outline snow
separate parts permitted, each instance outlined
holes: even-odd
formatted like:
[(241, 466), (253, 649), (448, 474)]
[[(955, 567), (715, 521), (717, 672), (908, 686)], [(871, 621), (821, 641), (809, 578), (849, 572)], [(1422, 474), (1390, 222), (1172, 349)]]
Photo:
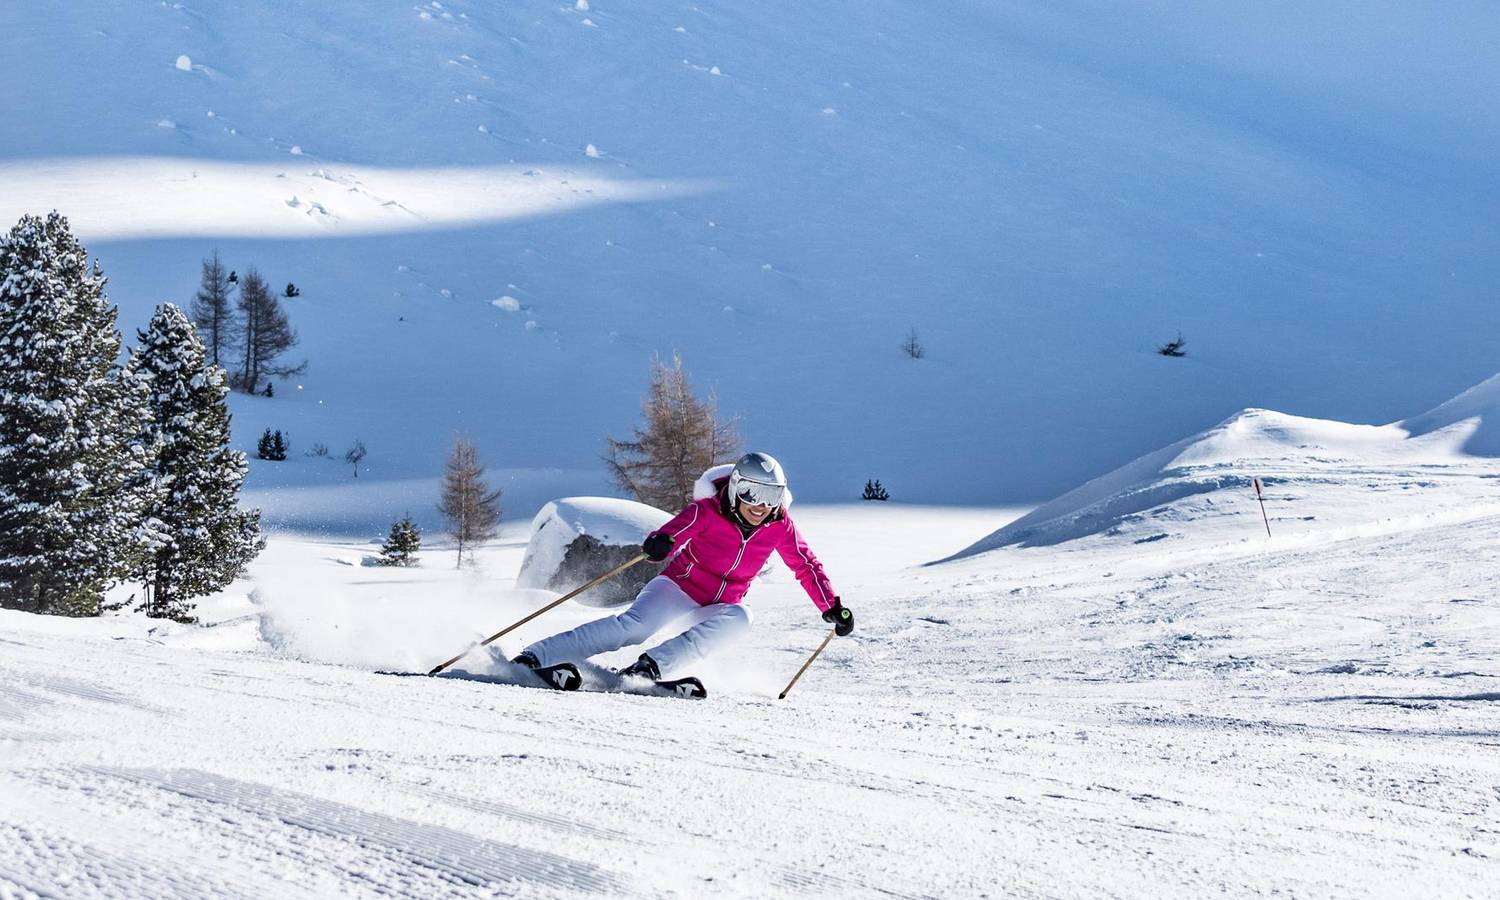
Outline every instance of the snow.
[(1099, 535), (1127, 535), (1139, 541), (1223, 538), (1219, 523), (1230, 520), (1244, 526), (1246, 505), (1252, 503), (1252, 479), (1259, 477), (1271, 491), (1271, 509), (1280, 517), (1294, 517), (1300, 530), (1338, 523), (1350, 487), (1391, 492), (1382, 504), (1388, 516), (1437, 513), (1488, 499), (1493, 456), (1500, 456), (1500, 443), (1482, 429), (1485, 417), (1500, 404), (1500, 380), (1497, 376), (1420, 416), (1386, 426), (1357, 425), (1292, 416), (1264, 409), (1246, 409), (1214, 427), (1149, 454), (1066, 493), (959, 553), (961, 557), (1006, 546), (1046, 546)]
[[(166, 897), (212, 893), (443, 897), (475, 893), (780, 896), (803, 894), (945, 896), (993, 893), (1052, 896), (1486, 894), (1499, 848), (1492, 827), (1500, 758), (1486, 749), (1496, 733), (1493, 642), (1500, 620), (1473, 557), (1500, 554), (1500, 508), (1376, 537), (1323, 544), (1222, 545), (1191, 560), (1117, 539), (1079, 552), (1013, 548), (938, 567), (918, 566), (1015, 512), (868, 504), (802, 507), (798, 520), (858, 619), (855, 634), (834, 642), (784, 702), (773, 699), (825, 629), (791, 575), (779, 567), (751, 591), (757, 622), (748, 641), (700, 672), (712, 694), (703, 702), (507, 686), (495, 655), (599, 613), (569, 605), (461, 662), (453, 678), (399, 677), (375, 671), (420, 672), (553, 596), (510, 588), (526, 526), (515, 522), (481, 556), (480, 570), (455, 571), (439, 550), (412, 571), (361, 567), (373, 545), (278, 536), (240, 589), (227, 594), (202, 628), (118, 618), (78, 622), (0, 612), (0, 793), (0, 884), (77, 896)], [(673, 853), (641, 853), (670, 835)]]
[[(17, 186), (6, 194), (17, 208), (66, 208), (74, 229), (98, 239), (143, 239), (179, 237), (207, 229), (223, 235), (304, 237), (404, 233), (479, 223), (521, 220), (602, 203), (618, 203), (707, 188), (703, 184), (645, 182), (566, 175), (540, 178), (509, 165), (456, 169), (397, 169), (328, 165), (312, 171), (289, 171), (280, 164), (245, 164), (144, 157), (98, 160), (50, 160), (38, 162), (0, 162), (0, 179)], [(288, 218), (277, 208), (302, 205), (298, 197), (309, 197), (332, 214), (334, 230), (309, 230), (305, 218)], [(153, 197), (146, 207), (124, 205), (109, 189), (124, 178)], [(164, 129), (180, 127), (166, 118), (158, 124)]]
[[(122, 614), (76, 621), (0, 612), (0, 897), (403, 896), (1491, 896), (1498, 869), (1500, 465), (1496, 223), (1500, 10), (1471, 2), (1432, 15), (1395, 4), (874, 4), (860, 11), (820, 4), (353, 4), (124, 4), (7, 4), (7, 128), (0, 131), (0, 221), (59, 208), (102, 264), (127, 337), (165, 300), (188, 301), (206, 256), (304, 289), (291, 314), (310, 368), (273, 397), (232, 398), (237, 448), (271, 427), (291, 436), (286, 462), (253, 461), (242, 502), (262, 509), (271, 541), (243, 579), (201, 603), (196, 627)], [(711, 697), (690, 703), (621, 692), (599, 668), (574, 696), (533, 688), (503, 660), (531, 641), (602, 614), (569, 602), (482, 650), (475, 643), (557, 598), (536, 581), (579, 530), (635, 540), (667, 514), (615, 498), (598, 454), (637, 423), (651, 358), (675, 352), (753, 447), (780, 457), (800, 498), (794, 516), (856, 620), (782, 702), (774, 698), (828, 631), (792, 575), (775, 558), (748, 598), (756, 623), (747, 641), (698, 669)], [(501, 533), (460, 570), (436, 511), (442, 460), (455, 432), (475, 437), (506, 511)], [(391, 522), (410, 512), (426, 542), (414, 569), (371, 566)], [(1166, 360), (1152, 349), (1181, 330), (1190, 355)], [(916, 365), (898, 347), (914, 328), (931, 353)], [(878, 477), (895, 499), (857, 503), (860, 485)], [(370, 447), (357, 479), (341, 456), (356, 438)], [(469, 647), (448, 678), (415, 675)]]
[[(6, 32), (27, 36), (0, 59), (0, 79), (19, 88), (0, 143), (0, 216), (61, 208), (104, 264), (127, 331), (143, 326), (156, 302), (190, 298), (200, 261), (217, 247), (231, 265), (283, 272), (322, 299), (296, 316), (312, 395), (377, 414), (372, 395), (410, 424), (387, 442), (401, 478), (431, 477), (448, 436), (461, 429), (510, 466), (596, 466), (600, 439), (628, 427), (645, 386), (649, 354), (680, 350), (697, 384), (711, 388), (756, 441), (794, 460), (808, 499), (838, 501), (875, 476), (908, 501), (1037, 503), (1250, 405), (1352, 422), (1387, 422), (1433, 404), (1494, 373), (1486, 336), (1500, 327), (1487, 287), (1497, 282), (1494, 159), (1500, 140), (1483, 86), (1496, 83), (1500, 13), (1469, 3), (1440, 20), (1386, 3), (1373, 16), (1350, 4), (1245, 9), (1182, 3), (1097, 9), (1027, 0), (996, 10), (878, 3), (861, 19), (822, 5), (622, 6), (605, 11), (533, 0), (475, 8), (329, 3), (277, 11), (217, 0), (145, 9), (81, 0), (59, 15), (43, 4), (9, 4)], [(703, 304), (755, 311), (787, 363), (748, 380), (734, 356), (710, 351), (722, 328)], [(518, 280), (550, 306), (546, 323), (558, 342), (526, 341), (478, 319), (494, 284)], [(554, 385), (581, 387), (581, 358), (590, 359), (592, 391), (574, 391), (577, 427), (538, 443), (509, 422), (546, 420)], [(461, 303), (423, 309), (427, 291), (387, 280), (394, 262), (437, 273)], [(426, 361), (423, 374), (372, 389), (346, 346), (369, 358)], [(905, 365), (898, 343), (913, 325), (929, 344), (929, 365)], [(502, 401), (481, 376), (502, 359), (514, 374)], [(268, 423), (235, 401), (241, 447)], [(1150, 351), (1181, 330), (1191, 355), (1170, 361)], [(297, 145), (339, 180), (309, 186)], [(994, 102), (975, 105), (954, 85), (983, 85)], [(734, 222), (707, 240), (683, 222)], [(293, 194), (328, 211), (307, 216), (284, 205)], [(687, 78), (681, 60), (734, 78)], [(969, 484), (945, 476), (989, 460)], [(765, 396), (809, 401), (767, 409)], [(190, 54), (195, 78), (170, 65)]]
[(1400, 427), (1417, 436), (1448, 434), (1459, 443), (1462, 452), (1482, 456), (1500, 456), (1500, 375), (1496, 375), (1429, 411), (1399, 423)]

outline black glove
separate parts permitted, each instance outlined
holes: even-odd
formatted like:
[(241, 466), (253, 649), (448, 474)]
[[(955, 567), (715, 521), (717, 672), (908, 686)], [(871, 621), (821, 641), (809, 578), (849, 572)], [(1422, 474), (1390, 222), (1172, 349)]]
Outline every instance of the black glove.
[(642, 550), (650, 561), (657, 562), (664, 561), (672, 552), (675, 542), (672, 536), (661, 532), (657, 532), (649, 535), (643, 543)]
[(835, 598), (835, 604), (821, 614), (824, 621), (834, 625), (836, 634), (841, 637), (849, 635), (854, 629), (852, 612), (843, 606), (839, 598)]

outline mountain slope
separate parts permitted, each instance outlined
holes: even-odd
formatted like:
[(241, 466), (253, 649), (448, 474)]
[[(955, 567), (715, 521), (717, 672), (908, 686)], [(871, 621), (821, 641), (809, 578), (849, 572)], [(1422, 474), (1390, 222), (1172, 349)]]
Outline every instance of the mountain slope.
[[(143, 324), (153, 303), (191, 297), (199, 260), (217, 246), (227, 262), (303, 288), (291, 311), (311, 368), (272, 401), (238, 401), (236, 431), (246, 447), (265, 426), (291, 430), (297, 449), (365, 440), (375, 479), (430, 478), (455, 430), (469, 433), (498, 465), (574, 472), (569, 494), (595, 490), (602, 440), (633, 422), (651, 354), (681, 351), (701, 387), (713, 388), (752, 444), (781, 454), (807, 500), (852, 497), (866, 478), (880, 477), (898, 499), (961, 502), (1044, 497), (1246, 405), (1332, 419), (1387, 421), (1493, 371), (1483, 336), (1500, 324), (1493, 304), (1497, 134), (1480, 86), (1495, 82), (1500, 16), (1487, 4), (1454, 4), (1440, 23), (1398, 4), (1203, 10), (1195, 4), (871, 3), (851, 9), (790, 4), (358, 3), (262, 6), (215, 1), (148, 6), (91, 0), (61, 7), (10, 3), (0, 24), (19, 40), (0, 68), (11, 85), (0, 148), (0, 216), (59, 206), (103, 261), (127, 329)], [(337, 469), (302, 463), (254, 473), (261, 486), (337, 483)], [(1182, 330), (1189, 358), (1166, 361), (1150, 351)], [(928, 358), (905, 360), (897, 346), (915, 327)]]

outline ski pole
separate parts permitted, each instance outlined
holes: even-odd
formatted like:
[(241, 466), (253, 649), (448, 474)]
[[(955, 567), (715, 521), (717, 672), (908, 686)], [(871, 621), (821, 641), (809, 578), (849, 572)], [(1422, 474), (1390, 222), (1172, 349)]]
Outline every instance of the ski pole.
[(801, 667), (785, 688), (779, 695), (778, 699), (784, 699), (803, 674), (827, 646), (838, 630), (835, 628), (830, 630), (827, 636)]
[(474, 649), (487, 645), (508, 633), (617, 574), (647, 559), (646, 553), (641, 553), (621, 565), (601, 575), (519, 620), (511, 625), (476, 644), (472, 645), (456, 656), (440, 664), (429, 671), (428, 675), (435, 675), (457, 662)]

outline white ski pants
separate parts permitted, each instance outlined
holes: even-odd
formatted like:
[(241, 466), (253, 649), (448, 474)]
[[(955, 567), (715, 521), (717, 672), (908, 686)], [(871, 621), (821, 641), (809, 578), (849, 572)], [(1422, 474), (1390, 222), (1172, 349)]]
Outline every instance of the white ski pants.
[(535, 655), (542, 667), (568, 661), (581, 661), (597, 654), (643, 643), (658, 631), (675, 622), (693, 619), (695, 624), (676, 636), (646, 651), (664, 674), (699, 660), (744, 636), (751, 626), (751, 612), (742, 604), (714, 604), (702, 606), (688, 596), (669, 578), (658, 576), (646, 584), (630, 607), (621, 614), (596, 620), (530, 645), (525, 649)]

